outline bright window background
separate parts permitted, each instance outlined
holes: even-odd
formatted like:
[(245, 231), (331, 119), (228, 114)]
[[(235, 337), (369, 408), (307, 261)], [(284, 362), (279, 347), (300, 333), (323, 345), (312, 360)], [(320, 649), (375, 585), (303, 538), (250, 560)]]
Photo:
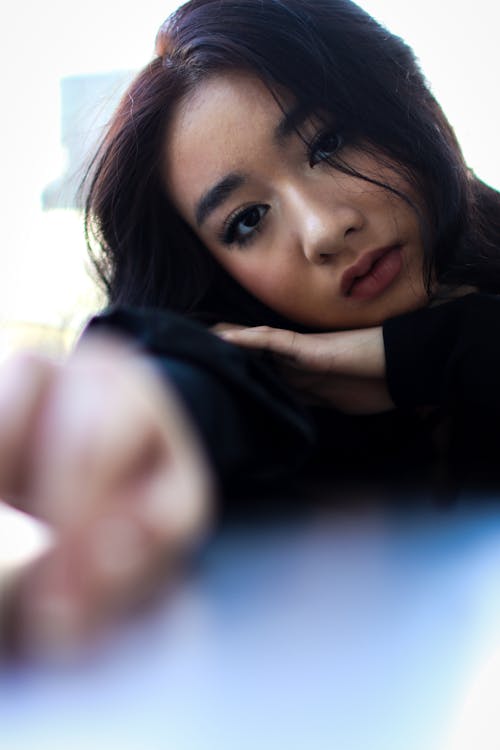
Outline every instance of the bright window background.
[[(0, 54), (2, 75), (2, 117), (0, 123), (2, 158), (0, 193), (1, 236), (0, 311), (4, 348), (43, 340), (57, 350), (68, 346), (90, 311), (99, 306), (99, 298), (88, 274), (80, 214), (56, 199), (62, 177), (78, 182), (78, 161), (98, 135), (127, 74), (141, 67), (152, 57), (155, 31), (176, 4), (175, 0), (148, 0), (144, 4), (88, 0), (82, 4), (59, 0), (16, 2), (10, 0), (3, 7), (3, 36)], [(414, 46), (433, 89), (455, 127), (470, 166), (489, 183), (500, 188), (500, 158), (497, 144), (500, 110), (498, 102), (495, 6), (493, 0), (476, 0), (473, 6), (449, 0), (421, 0), (417, 3), (404, 0), (361, 0), (361, 5)], [(120, 73), (114, 77), (106, 78), (104, 74)]]

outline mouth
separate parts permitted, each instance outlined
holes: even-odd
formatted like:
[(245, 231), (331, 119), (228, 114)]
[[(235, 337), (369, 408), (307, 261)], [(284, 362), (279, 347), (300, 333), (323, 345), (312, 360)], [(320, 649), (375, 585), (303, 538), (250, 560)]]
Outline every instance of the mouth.
[(386, 290), (399, 275), (402, 268), (402, 245), (395, 245), (376, 250), (365, 254), (354, 264), (345, 271), (342, 277), (340, 288), (342, 295), (355, 299), (372, 299)]

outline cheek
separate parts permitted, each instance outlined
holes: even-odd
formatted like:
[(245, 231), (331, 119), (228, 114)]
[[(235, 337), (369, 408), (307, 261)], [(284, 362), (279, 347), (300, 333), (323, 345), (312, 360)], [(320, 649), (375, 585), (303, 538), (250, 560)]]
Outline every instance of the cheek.
[(244, 287), (268, 306), (272, 306), (297, 294), (298, 288), (296, 275), (293, 268), (286, 264), (273, 261), (269, 256), (264, 258), (250, 250), (242, 250), (240, 256), (236, 254), (240, 251), (232, 251), (229, 258), (218, 257), (219, 261), (230, 274)]

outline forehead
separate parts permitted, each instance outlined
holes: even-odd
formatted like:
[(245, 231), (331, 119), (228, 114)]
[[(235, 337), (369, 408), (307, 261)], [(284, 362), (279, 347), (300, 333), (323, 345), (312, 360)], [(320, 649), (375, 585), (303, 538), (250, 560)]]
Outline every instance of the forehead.
[(165, 137), (163, 163), (163, 173), (168, 191), (174, 203), (184, 212), (187, 202), (191, 202), (209, 185), (233, 171), (243, 172), (252, 168), (255, 159), (272, 140), (272, 134), (282, 116), (282, 110), (266, 86), (256, 77), (240, 72), (215, 75), (202, 82), (179, 102), (170, 121)]
[(279, 109), (277, 103), (266, 85), (258, 78), (252, 74), (241, 71), (217, 73), (203, 80), (183, 97), (177, 106), (173, 118), (174, 128), (181, 120), (184, 125), (190, 124), (201, 117), (214, 116), (221, 121), (229, 121), (234, 118), (238, 119), (240, 108), (257, 107), (256, 114), (264, 111), (276, 113)]

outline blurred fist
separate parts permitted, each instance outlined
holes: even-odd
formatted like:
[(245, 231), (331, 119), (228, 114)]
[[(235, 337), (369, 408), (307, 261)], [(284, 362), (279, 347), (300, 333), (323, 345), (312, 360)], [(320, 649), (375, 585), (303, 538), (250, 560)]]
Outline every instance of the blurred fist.
[(209, 529), (212, 507), (212, 477), (197, 435), (176, 396), (148, 359), (120, 340), (101, 336), (87, 337), (63, 365), (34, 354), (19, 354), (0, 368), (0, 497), (45, 520), (55, 529), (55, 544), (49, 553), (23, 575), (11, 597), (8, 634), (29, 647), (58, 646), (57, 642), (79, 640), (102, 622), (142, 598), (159, 580), (163, 580)]

